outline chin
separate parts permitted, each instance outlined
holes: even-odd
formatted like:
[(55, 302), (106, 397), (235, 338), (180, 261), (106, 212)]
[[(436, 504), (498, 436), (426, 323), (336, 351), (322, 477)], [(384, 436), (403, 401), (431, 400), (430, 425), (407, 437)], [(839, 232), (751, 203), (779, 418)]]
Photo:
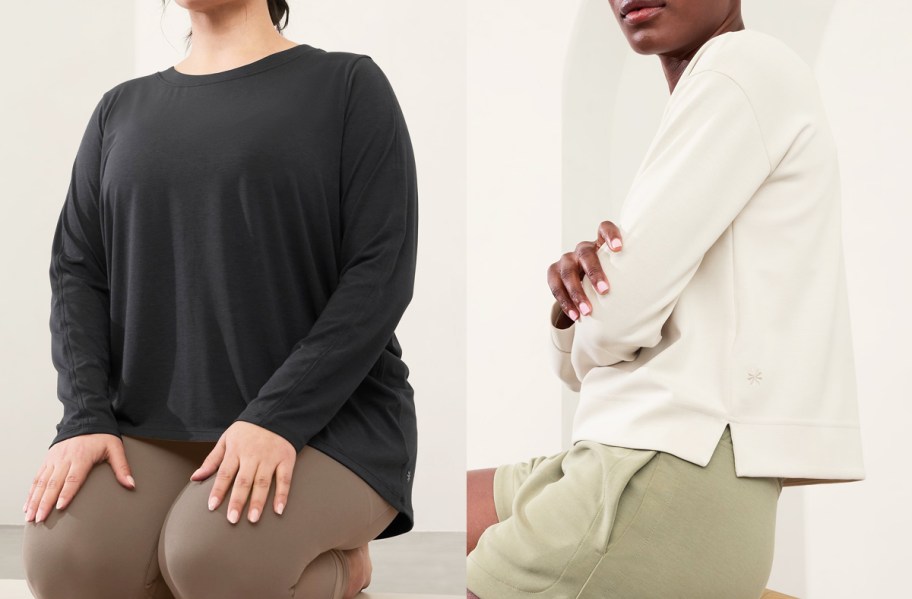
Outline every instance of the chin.
[(627, 36), (627, 40), (632, 50), (638, 54), (645, 55), (652, 55), (661, 53), (667, 50), (667, 45), (658, 31), (634, 31), (631, 35)]

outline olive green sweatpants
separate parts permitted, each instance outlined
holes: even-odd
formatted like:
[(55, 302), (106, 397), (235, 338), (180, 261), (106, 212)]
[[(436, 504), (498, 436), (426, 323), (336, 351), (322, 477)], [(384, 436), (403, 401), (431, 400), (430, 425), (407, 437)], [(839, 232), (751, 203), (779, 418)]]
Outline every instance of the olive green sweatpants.
[(582, 440), (562, 453), (498, 467), (494, 476), (494, 502), (499, 522), (487, 528), (467, 558), (467, 588), (482, 599), (758, 599), (764, 590), (772, 565), (777, 507), (783, 479), (736, 477), (730, 432), (727, 426), (709, 463), (705, 468), (664, 452), (616, 447)]
[(347, 584), (348, 567), (340, 550), (358, 547), (370, 541), (392, 521), (397, 512), (363, 480), (334, 459), (308, 445), (300, 451), (294, 466), (288, 504), (280, 516), (273, 511), (274, 480), (261, 518), (254, 524), (247, 519), (249, 498), (236, 525), (226, 519), (230, 488), (219, 506), (211, 513), (206, 505), (217, 474), (199, 482), (188, 479), (213, 448), (216, 442), (166, 441), (123, 435), (125, 453), (137, 486), (132, 490), (119, 485), (108, 463), (95, 464), (74, 499), (62, 510), (53, 509), (44, 522), (26, 522), (22, 552), (28, 586), (37, 599), (282, 599), (339, 599)]

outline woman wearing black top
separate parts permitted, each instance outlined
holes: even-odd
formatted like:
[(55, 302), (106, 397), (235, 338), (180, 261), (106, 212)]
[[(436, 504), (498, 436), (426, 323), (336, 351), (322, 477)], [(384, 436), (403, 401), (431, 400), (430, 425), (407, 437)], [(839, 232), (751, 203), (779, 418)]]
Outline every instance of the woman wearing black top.
[[(80, 145), (54, 239), (50, 269), (52, 350), (64, 416), (27, 497), (24, 557), (29, 585), (36, 597), (288, 597), (352, 597), (371, 581), (367, 541), (405, 533), (413, 527), (411, 492), (415, 471), (417, 434), (412, 390), (394, 331), (412, 295), (416, 256), (417, 196), (414, 157), (402, 112), (385, 75), (370, 57), (289, 43), (278, 24), (289, 10), (284, 0), (188, 1), (195, 50), (182, 64), (114, 85), (97, 103)], [(108, 461), (115, 475), (95, 466)]]

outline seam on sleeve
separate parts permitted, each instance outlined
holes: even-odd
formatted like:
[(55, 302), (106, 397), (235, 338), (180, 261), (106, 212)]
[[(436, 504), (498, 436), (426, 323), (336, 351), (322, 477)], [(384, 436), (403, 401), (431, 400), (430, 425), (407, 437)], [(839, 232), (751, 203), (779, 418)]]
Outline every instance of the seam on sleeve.
[(69, 326), (66, 316), (65, 299), (62, 289), (62, 276), (61, 259), (63, 252), (62, 247), (56, 254), (57, 271), (56, 276), (58, 299), (58, 308), (67, 358), (69, 362), (66, 368), (68, 372), (76, 399), (77, 403), (77, 408), (81, 409), (82, 414), (81, 419), (81, 425), (78, 415), (75, 421), (78, 429), (83, 429), (88, 426), (88, 416), (85, 404), (84, 396), (77, 382), (71, 345), (70, 341)]
[(756, 111), (750, 97), (738, 81), (726, 73), (715, 69), (706, 69), (697, 73), (697, 75), (704, 73), (714, 73), (723, 77), (734, 84), (741, 93), (749, 106), (764, 150), (764, 155), (767, 157), (768, 169), (767, 177), (773, 172), (773, 166), (769, 156), (768, 145), (761, 126), (757, 117)]

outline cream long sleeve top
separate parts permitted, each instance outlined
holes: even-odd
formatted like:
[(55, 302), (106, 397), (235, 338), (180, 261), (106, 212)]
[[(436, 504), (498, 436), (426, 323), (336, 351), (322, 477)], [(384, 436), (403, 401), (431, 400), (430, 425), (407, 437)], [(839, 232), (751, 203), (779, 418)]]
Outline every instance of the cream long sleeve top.
[(565, 384), (581, 394), (570, 439), (667, 452), (705, 467), (726, 425), (730, 425), (737, 475), (783, 477), (785, 486), (865, 479), (842, 242), (840, 183), (836, 148), (812, 70), (792, 49), (772, 36), (748, 29), (714, 36), (699, 49), (686, 68), (668, 100), (658, 129), (616, 219), (625, 246), (618, 254), (602, 246), (597, 253), (612, 288), (606, 295), (596, 293), (587, 278), (583, 284), (593, 312), (564, 330), (554, 326), (560, 310), (555, 303), (550, 317), (554, 367)]

